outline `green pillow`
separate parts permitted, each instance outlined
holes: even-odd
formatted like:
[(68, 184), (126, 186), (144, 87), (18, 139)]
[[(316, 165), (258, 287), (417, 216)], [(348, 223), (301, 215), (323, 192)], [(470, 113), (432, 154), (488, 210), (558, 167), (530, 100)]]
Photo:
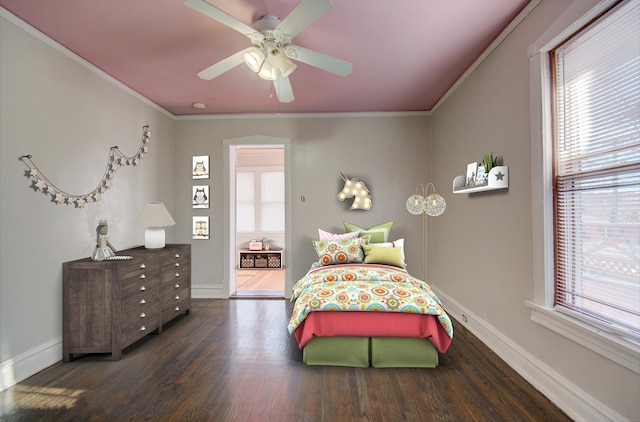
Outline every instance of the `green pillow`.
[(394, 247), (392, 248), (373, 245), (362, 245), (365, 257), (364, 259), (364, 263), (375, 264), (381, 264), (395, 266), (403, 269), (405, 268), (402, 257), (403, 253), (403, 247)]
[(369, 243), (379, 243), (388, 242), (389, 237), (391, 228), (393, 221), (391, 221), (374, 226), (367, 229), (345, 221), (344, 224), (346, 232), (352, 232), (356, 231), (360, 232), (359, 237), (363, 237), (367, 235), (371, 236)]

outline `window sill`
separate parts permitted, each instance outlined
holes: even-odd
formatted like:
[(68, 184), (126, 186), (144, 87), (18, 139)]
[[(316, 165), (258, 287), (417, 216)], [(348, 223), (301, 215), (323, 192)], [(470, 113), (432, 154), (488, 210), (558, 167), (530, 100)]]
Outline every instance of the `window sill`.
[(640, 345), (634, 343), (621, 337), (605, 332), (600, 328), (579, 320), (554, 309), (541, 306), (529, 301), (525, 302), (531, 309), (531, 319), (536, 322), (569, 339), (635, 372), (640, 374)]

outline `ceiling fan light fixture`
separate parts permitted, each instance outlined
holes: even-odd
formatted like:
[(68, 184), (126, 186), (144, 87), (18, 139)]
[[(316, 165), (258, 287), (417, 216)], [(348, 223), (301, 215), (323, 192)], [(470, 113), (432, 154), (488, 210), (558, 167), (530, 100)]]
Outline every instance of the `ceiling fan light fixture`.
[(243, 56), (245, 64), (254, 72), (257, 73), (259, 72), (265, 60), (265, 55), (263, 51), (256, 47), (252, 47), (249, 51), (245, 52)]
[(269, 50), (269, 54), (266, 60), (270, 64), (274, 67), (278, 69), (283, 77), (288, 77), (297, 67), (285, 54), (282, 49), (278, 48), (273, 48)]
[(272, 81), (276, 79), (277, 75), (277, 69), (275, 68), (266, 61), (262, 64), (258, 74), (262, 79)]

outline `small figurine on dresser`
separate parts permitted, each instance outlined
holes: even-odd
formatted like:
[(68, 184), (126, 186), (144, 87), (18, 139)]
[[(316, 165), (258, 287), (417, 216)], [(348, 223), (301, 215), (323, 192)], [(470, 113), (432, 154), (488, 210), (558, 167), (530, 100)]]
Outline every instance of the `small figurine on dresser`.
[(97, 235), (97, 241), (91, 258), (95, 261), (102, 261), (111, 257), (115, 256), (116, 250), (110, 242), (109, 242), (107, 234), (108, 230), (108, 224), (106, 220), (99, 220), (99, 223), (96, 229)]

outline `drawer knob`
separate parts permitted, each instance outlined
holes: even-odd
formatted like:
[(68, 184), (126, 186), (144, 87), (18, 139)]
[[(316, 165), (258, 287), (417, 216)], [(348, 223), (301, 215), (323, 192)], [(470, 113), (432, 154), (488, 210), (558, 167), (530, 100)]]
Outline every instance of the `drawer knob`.
[(145, 274), (142, 274), (138, 277), (141, 279), (145, 279), (146, 278)]
[(181, 287), (180, 286), (177, 282), (174, 287), (177, 289)]
[(147, 315), (143, 312), (140, 313), (140, 318), (145, 318), (146, 316)]
[(175, 264), (175, 267), (179, 267), (180, 265), (179, 261), (178, 263), (177, 261)]
[(180, 311), (180, 310), (179, 306), (176, 306), (175, 309), (175, 311)]
[(146, 289), (147, 288), (143, 285), (142, 285), (139, 290), (141, 291), (145, 291)]
[(175, 277), (179, 277), (180, 275), (177, 271), (175, 274)]
[(139, 303), (141, 304), (145, 304), (146, 302), (147, 301), (143, 298), (141, 299), (140, 299)]
[(176, 295), (175, 298), (175, 300), (179, 300), (180, 299), (179, 295)]
[(146, 267), (147, 266), (143, 263), (141, 263), (139, 267), (141, 269), (145, 269)]
[(180, 256), (179, 252), (178, 254), (177, 252), (175, 255), (175, 258), (179, 258)]
[(146, 331), (146, 327), (143, 325), (144, 326), (140, 326), (140, 331)]

